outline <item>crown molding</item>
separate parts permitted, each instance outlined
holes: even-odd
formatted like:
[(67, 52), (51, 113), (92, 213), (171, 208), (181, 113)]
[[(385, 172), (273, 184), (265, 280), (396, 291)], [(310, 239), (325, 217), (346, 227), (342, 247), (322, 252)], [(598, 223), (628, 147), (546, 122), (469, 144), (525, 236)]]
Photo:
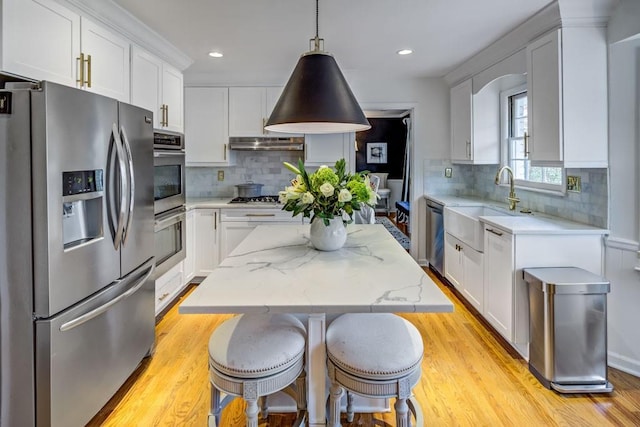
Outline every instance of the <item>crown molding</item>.
[(445, 81), (452, 86), (481, 72), (516, 53), (532, 41), (552, 30), (563, 27), (606, 27), (614, 8), (620, 0), (556, 0), (537, 12), (524, 22), (487, 47), (476, 54), (452, 70), (444, 76)]
[(183, 71), (193, 63), (192, 59), (125, 9), (110, 0), (55, 0), (62, 4), (117, 32), (164, 61)]

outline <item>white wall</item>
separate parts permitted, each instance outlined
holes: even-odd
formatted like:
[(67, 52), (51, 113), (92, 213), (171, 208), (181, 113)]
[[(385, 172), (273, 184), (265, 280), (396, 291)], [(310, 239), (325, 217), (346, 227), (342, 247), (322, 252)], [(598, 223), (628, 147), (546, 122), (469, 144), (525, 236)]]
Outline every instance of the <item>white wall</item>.
[(364, 108), (373, 108), (388, 105), (400, 108), (413, 108), (412, 122), (414, 139), (411, 171), (411, 255), (420, 262), (426, 262), (426, 207), (424, 203), (424, 175), (423, 166), (426, 159), (434, 159), (449, 158), (449, 88), (443, 78), (407, 79), (378, 75), (374, 73), (358, 74), (343, 70), (354, 94)]
[[(640, 322), (640, 272), (633, 270), (639, 263), (637, 251), (638, 247), (640, 209), (639, 205), (640, 185), (638, 171), (640, 167), (638, 148), (640, 141), (640, 38), (633, 38), (626, 41), (610, 44), (609, 49), (609, 145), (610, 167), (610, 237), (607, 242), (605, 266), (605, 273), (611, 284), (611, 291), (608, 297), (608, 348), (610, 365), (640, 376), (640, 330), (637, 326)], [(636, 5), (637, 0), (622, 0), (609, 22), (610, 40), (617, 41), (622, 33), (626, 37), (640, 35), (640, 8)]]

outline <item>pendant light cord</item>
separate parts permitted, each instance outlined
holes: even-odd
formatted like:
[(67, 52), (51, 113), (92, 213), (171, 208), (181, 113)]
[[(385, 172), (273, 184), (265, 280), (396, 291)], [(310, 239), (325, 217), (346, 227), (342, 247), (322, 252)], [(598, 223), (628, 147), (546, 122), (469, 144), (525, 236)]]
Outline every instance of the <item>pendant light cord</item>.
[(312, 50), (316, 52), (320, 51), (319, 27), (319, 0), (316, 0), (316, 29), (315, 38), (313, 39), (314, 45), (314, 49)]

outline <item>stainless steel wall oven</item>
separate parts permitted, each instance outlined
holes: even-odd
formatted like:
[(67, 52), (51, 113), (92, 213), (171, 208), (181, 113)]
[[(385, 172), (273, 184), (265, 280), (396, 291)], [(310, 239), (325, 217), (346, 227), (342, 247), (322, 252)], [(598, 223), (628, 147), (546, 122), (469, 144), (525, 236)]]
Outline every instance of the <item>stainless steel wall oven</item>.
[(154, 132), (154, 211), (156, 215), (183, 206), (185, 203), (186, 192), (185, 187), (185, 160), (184, 139), (183, 134), (159, 132)]
[(186, 257), (186, 216), (185, 203), (186, 199), (185, 178), (185, 153), (184, 136), (178, 133), (162, 132), (155, 131), (154, 136), (154, 183), (155, 243), (156, 267), (155, 277), (158, 278)]
[(184, 206), (156, 216), (154, 229), (155, 233), (156, 276), (158, 278), (186, 257), (186, 210)]

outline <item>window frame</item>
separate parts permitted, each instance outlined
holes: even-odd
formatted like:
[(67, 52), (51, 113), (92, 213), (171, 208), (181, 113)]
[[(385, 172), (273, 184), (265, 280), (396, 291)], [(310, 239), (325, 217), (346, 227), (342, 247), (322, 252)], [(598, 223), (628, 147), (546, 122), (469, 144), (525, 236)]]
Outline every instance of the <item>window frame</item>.
[[(501, 154), (501, 165), (506, 165), (511, 167), (510, 136), (511, 119), (510, 114), (510, 97), (527, 92), (527, 84), (525, 83), (501, 91), (499, 95), (500, 97), (500, 128), (501, 144), (500, 148)], [(522, 189), (539, 192), (558, 194), (566, 194), (566, 170), (561, 162), (557, 164), (534, 165), (542, 167), (557, 167), (561, 168), (561, 184), (552, 184), (519, 179), (514, 179), (514, 186)], [(500, 185), (509, 185), (503, 175), (500, 179)]]

